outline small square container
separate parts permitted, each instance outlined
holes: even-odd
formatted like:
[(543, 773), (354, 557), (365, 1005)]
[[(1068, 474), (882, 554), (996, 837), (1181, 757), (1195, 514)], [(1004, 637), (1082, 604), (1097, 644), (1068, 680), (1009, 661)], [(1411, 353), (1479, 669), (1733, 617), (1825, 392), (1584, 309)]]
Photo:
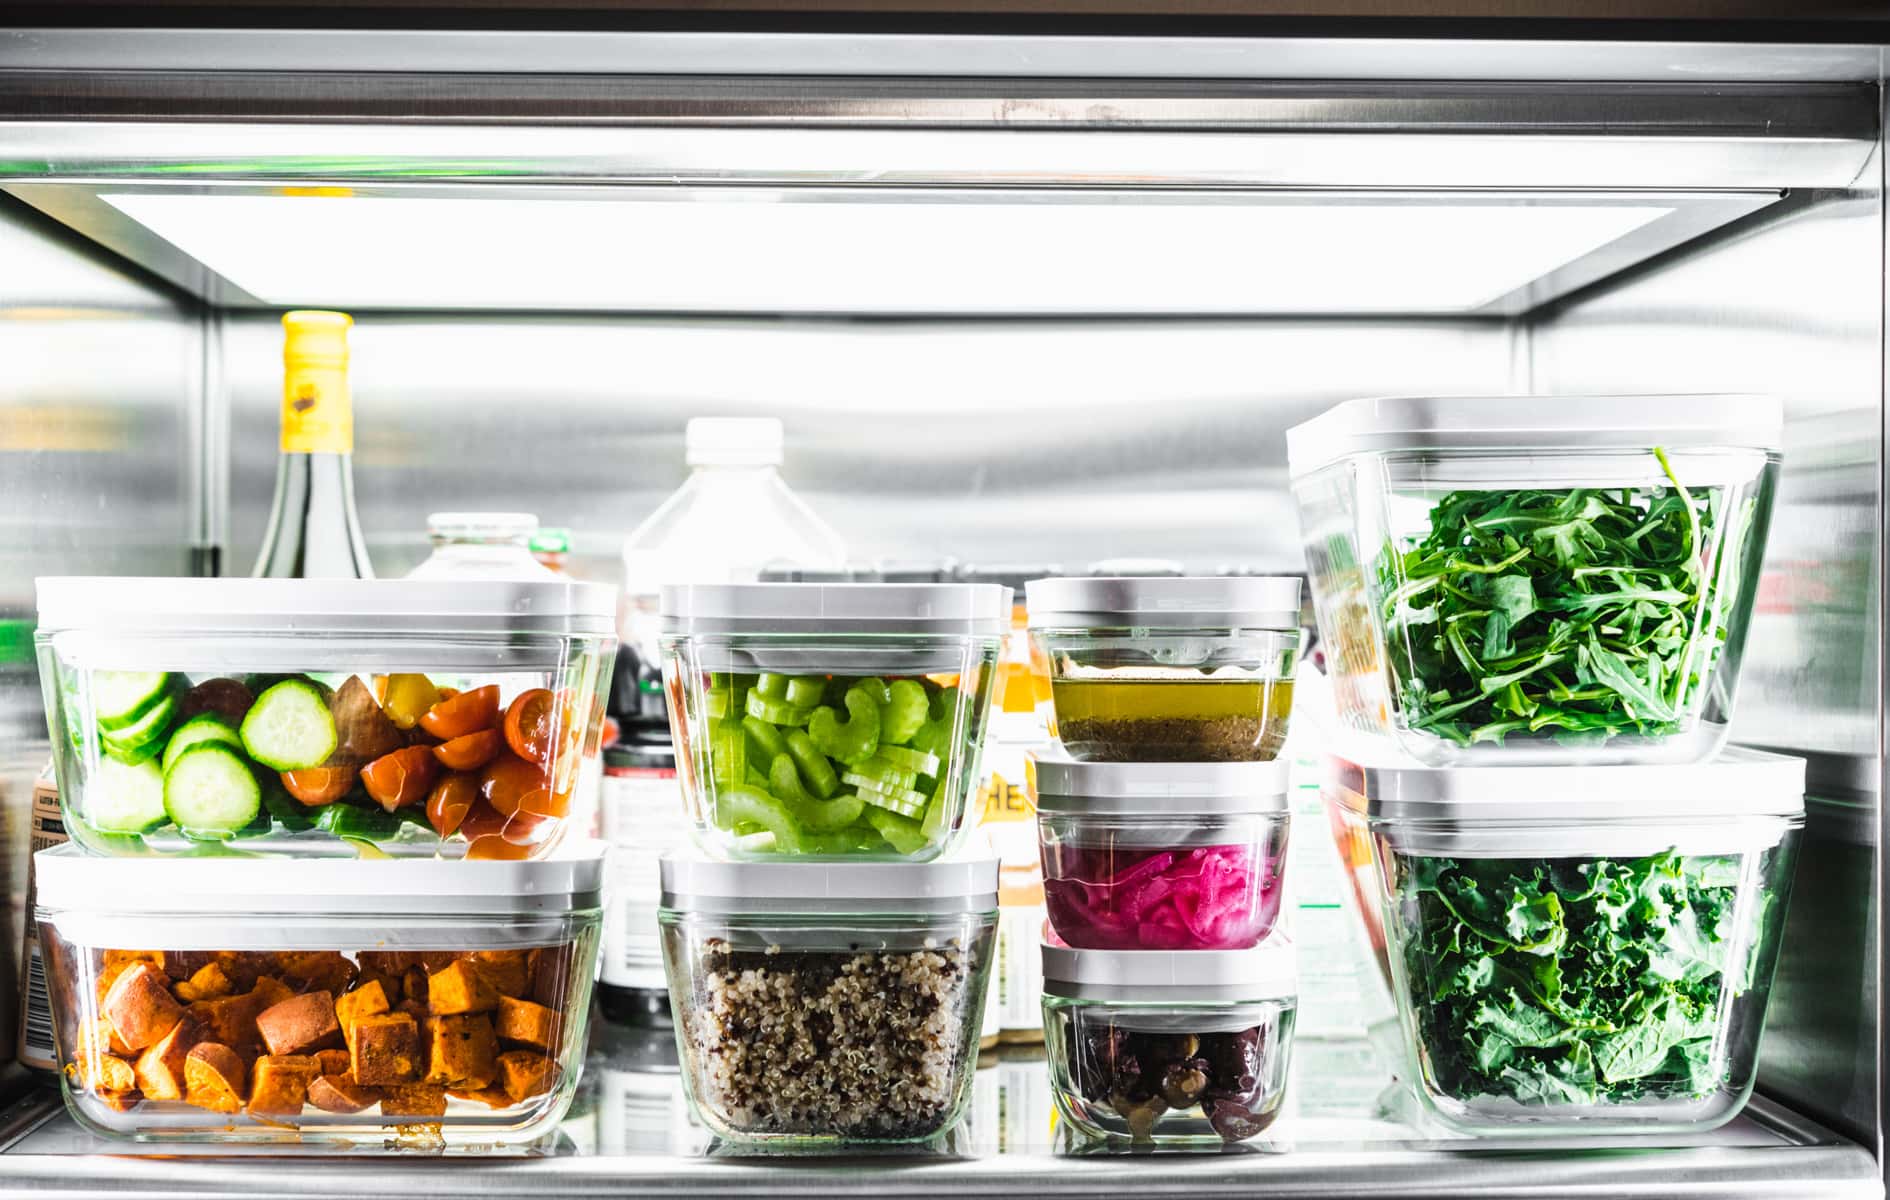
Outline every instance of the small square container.
[(1234, 1144), (1257, 1137), (1275, 1122), (1286, 1094), (1297, 1004), (1296, 955), (1291, 941), (1277, 936), (1250, 950), (1181, 952), (1103, 951), (1043, 946), (1044, 1025), (1054, 1103), (1061, 1118), (1087, 1137), (1152, 1145)]
[(1034, 580), (1026, 585), (1029, 627), (1035, 645), (1048, 661), (1056, 734), (1071, 758), (1094, 761), (1264, 761), (1274, 759), (1284, 742), (1292, 705), (1293, 676), (1300, 639), (1299, 610), (1300, 580), (1290, 577), (1096, 577)]
[(104, 1138), (148, 1143), (258, 1144), (352, 1150), (474, 1148), (530, 1142), (553, 1130), (574, 1096), (582, 1056), (600, 918), (601, 843), (584, 843), (551, 860), (472, 862), (211, 857), (184, 866), (161, 858), (102, 858), (70, 843), (36, 854), (37, 907), (63, 1094), (75, 1121)]
[(1103, 950), (1238, 950), (1256, 946), (1271, 933), (1280, 915), (1289, 827), (1287, 762), (1131, 763), (1083, 762), (1040, 754), (1032, 760), (1047, 915), (1055, 938), (1072, 947)]
[(1730, 395), (1365, 398), (1347, 402), (1287, 432), (1289, 462), (1318, 616), (1341, 719), (1352, 728), (1385, 736), (1426, 764), (1698, 762), (1724, 745), (1767, 532), (1778, 467), (1783, 413), (1776, 398)]
[(357, 853), (503, 859), (542, 856), (557, 846), (579, 781), (595, 774), (614, 650), (614, 588), (564, 581), (43, 578), (38, 581), (38, 661), (67, 830), (90, 853), (120, 855), (227, 853), (350, 856)]
[(662, 593), (664, 674), (681, 778), (699, 844), (716, 858), (929, 862), (957, 843), (968, 826), (967, 798), (975, 787), (1001, 643), (1010, 627), (1010, 588), (977, 584), (777, 584), (668, 586)]
[(917, 864), (719, 862), (667, 857), (662, 864), (661, 934), (688, 1103), (704, 1125), (727, 1142), (813, 1150), (929, 1141), (958, 1121), (970, 1096), (998, 917), (998, 865), (995, 859)]
[(1447, 1125), (1465, 1132), (1562, 1134), (1705, 1131), (1736, 1116), (1752, 1091), (1759, 1042), (1793, 878), (1792, 865), (1803, 820), (1804, 760), (1734, 747), (1707, 764), (1433, 769), (1328, 760), (1327, 801), (1370, 830), (1389, 971), (1411, 1057), (1409, 1075), (1427, 1106)]

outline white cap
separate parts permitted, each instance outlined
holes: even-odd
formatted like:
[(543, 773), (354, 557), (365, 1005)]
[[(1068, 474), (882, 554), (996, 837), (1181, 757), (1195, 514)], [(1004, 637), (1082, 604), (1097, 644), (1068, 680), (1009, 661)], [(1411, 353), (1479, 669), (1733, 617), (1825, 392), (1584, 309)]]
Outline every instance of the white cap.
[(782, 422), (774, 418), (742, 418), (706, 417), (690, 419), (686, 427), (686, 463), (692, 467), (708, 465), (779, 466), (783, 460), (784, 435)]

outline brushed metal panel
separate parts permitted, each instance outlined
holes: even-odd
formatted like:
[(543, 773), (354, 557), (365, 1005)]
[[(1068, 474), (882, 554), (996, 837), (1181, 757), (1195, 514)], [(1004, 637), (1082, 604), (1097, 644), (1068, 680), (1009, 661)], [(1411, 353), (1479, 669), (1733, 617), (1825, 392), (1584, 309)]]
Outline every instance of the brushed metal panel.
[(1871, 46), (1705, 42), (1269, 37), (1092, 36), (908, 33), (330, 29), (299, 29), (291, 36), (263, 29), (41, 29), (0, 30), (0, 66), (53, 70), (492, 71), (534, 73), (841, 75), (1323, 80), (1327, 79), (1605, 81), (1877, 81), (1879, 53)]
[[(1033, 323), (722, 321), (363, 315), (353, 332), (357, 499), (377, 572), (398, 575), (423, 556), (425, 513), (445, 509), (523, 510), (574, 530), (577, 569), (613, 581), (621, 539), (685, 478), (681, 430), (692, 415), (775, 415), (787, 422), (787, 480), (844, 536), (857, 560), (1081, 563), (1118, 556), (1171, 558), (1205, 570), (1232, 563), (1299, 571), (1301, 558), (1286, 482), (1282, 430), (1342, 398), (1417, 389), (1500, 393), (1511, 385), (1508, 329), (1489, 322), (1342, 321)], [(279, 391), (280, 327), (272, 317), (229, 314), (223, 331), (233, 453), (230, 572), (246, 572), (258, 545), (270, 495)]]

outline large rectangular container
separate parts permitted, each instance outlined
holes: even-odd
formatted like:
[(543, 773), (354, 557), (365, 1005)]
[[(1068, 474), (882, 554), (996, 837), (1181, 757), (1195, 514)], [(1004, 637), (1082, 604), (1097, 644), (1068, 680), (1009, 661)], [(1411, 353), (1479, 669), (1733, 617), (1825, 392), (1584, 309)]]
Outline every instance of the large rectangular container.
[(1425, 763), (1703, 761), (1725, 742), (1768, 527), (1779, 458), (1783, 415), (1775, 398), (1722, 395), (1398, 398), (1349, 401), (1287, 432), (1290, 467), (1317, 612), (1342, 721), (1391, 740)]
[(1803, 819), (1803, 760), (1734, 747), (1707, 764), (1592, 767), (1451, 768), (1369, 765), (1328, 757), (1326, 795), (1345, 828), (1369, 831), (1388, 970), (1410, 1055), (1408, 1077), (1432, 1112), (1450, 1127), (1477, 1134), (1705, 1131), (1735, 1117), (1750, 1094)]
[(72, 843), (36, 855), (37, 919), (44, 947), (62, 1087), (73, 1118), (102, 1137), (142, 1142), (263, 1143), (277, 1148), (430, 1149), (529, 1142), (549, 1132), (572, 1100), (581, 1063), (601, 912), (602, 846), (586, 842), (560, 857), (520, 863), (214, 857), (191, 863), (91, 856)]
[(46, 578), (39, 580), (38, 659), (67, 829), (88, 851), (102, 855), (244, 853), (522, 858), (548, 853), (557, 843), (581, 776), (595, 772), (614, 648), (614, 589), (592, 583), (507, 581)]

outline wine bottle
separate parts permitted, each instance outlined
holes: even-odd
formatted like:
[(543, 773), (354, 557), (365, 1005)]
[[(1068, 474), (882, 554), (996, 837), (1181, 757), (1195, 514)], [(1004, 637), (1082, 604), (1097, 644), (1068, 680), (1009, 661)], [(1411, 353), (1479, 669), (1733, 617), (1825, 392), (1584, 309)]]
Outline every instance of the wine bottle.
[(252, 576), (278, 578), (373, 578), (373, 573), (355, 507), (352, 474), (353, 426), (349, 385), (347, 332), (353, 320), (345, 313), (303, 310), (286, 313), (280, 454), (272, 511)]

